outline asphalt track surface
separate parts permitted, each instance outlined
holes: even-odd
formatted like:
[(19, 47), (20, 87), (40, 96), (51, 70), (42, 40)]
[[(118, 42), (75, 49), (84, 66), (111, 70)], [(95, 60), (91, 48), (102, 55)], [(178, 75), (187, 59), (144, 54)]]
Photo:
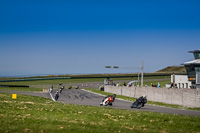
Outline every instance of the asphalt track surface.
[[(96, 106), (100, 107), (100, 103), (105, 96), (98, 94), (93, 93), (85, 90), (75, 89), (64, 89), (60, 95), (60, 96), (57, 102), (67, 103), (72, 104), (87, 105)], [(158, 106), (150, 105), (146, 104), (145, 106), (140, 109), (132, 108), (130, 108), (130, 106), (132, 102), (128, 101), (120, 100), (121, 99), (116, 99), (112, 106), (105, 106), (108, 108), (124, 109), (129, 110), (136, 111), (148, 111), (155, 112), (172, 114), (176, 114), (192, 116), (199, 116), (200, 118), (200, 111), (184, 110)], [(36, 96), (44, 97), (52, 99), (49, 93), (28, 92), (13, 91), (11, 92), (8, 93), (10, 93), (22, 94)], [(55, 89), (52, 93), (53, 97), (56, 91)], [(9, 92), (7, 91), (0, 91), (1, 92)]]
[[(100, 103), (105, 96), (93, 93), (85, 90), (80, 90), (72, 89), (70, 90), (63, 90), (58, 100), (60, 102), (73, 104), (86, 105), (96, 106), (100, 106)], [(142, 109), (130, 108), (130, 106), (132, 103), (133, 102), (116, 99), (112, 106), (106, 106), (109, 108), (124, 109), (136, 111), (147, 111), (163, 113), (176, 114), (186, 115), (193, 116), (200, 116), (200, 111), (195, 111), (176, 109), (170, 108), (157, 106), (149, 105), (148, 104), (141, 108)], [(55, 92), (54, 90), (53, 95)]]

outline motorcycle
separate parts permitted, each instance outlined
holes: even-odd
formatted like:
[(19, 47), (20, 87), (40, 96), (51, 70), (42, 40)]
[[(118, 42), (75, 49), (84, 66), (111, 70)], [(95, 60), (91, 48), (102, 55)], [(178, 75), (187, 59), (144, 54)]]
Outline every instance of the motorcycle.
[(63, 93), (62, 92), (64, 88), (64, 86), (60, 88), (59, 93)]
[(61, 88), (60, 87), (59, 93), (61, 94), (63, 89)]
[(112, 106), (112, 102), (114, 102), (112, 97), (107, 97), (109, 98), (106, 98), (103, 100), (102, 101), (100, 104), (100, 106), (105, 106), (109, 105)]
[(57, 92), (55, 95), (55, 100), (57, 101), (59, 97), (59, 94)]
[(143, 105), (147, 103), (147, 99), (146, 98), (140, 99), (141, 98), (137, 99), (134, 103), (132, 103), (130, 107), (133, 108), (135, 108), (140, 109), (140, 108), (145, 106)]

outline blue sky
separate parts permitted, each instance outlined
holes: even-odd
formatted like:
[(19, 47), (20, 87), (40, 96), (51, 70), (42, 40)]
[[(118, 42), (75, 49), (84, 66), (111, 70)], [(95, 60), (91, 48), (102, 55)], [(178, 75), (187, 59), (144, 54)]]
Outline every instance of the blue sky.
[(178, 65), (182, 63), (193, 59), (193, 55), (187, 52), (191, 50), (200, 49), (200, 1), (196, 0), (150, 0), (137, 1), (135, 0), (119, 0), (102, 1), (86, 0), (82, 1), (75, 0), (71, 1), (63, 0), (51, 0), (33, 1), (21, 0), (17, 1), (11, 0), (0, 0), (0, 75), (19, 75), (42, 74), (57, 74), (100, 73), (112, 73), (137, 72), (137, 69), (105, 69), (104, 66), (109, 65), (117, 65), (123, 67), (136, 67), (141, 66), (142, 61), (144, 61), (144, 72), (154, 72), (167, 66)]

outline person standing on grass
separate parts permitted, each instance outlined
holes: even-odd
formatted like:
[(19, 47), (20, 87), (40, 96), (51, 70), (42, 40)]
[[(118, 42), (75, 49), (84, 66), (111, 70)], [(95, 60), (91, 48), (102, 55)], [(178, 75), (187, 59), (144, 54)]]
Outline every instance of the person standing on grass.
[(160, 83), (158, 81), (158, 88), (160, 88)]

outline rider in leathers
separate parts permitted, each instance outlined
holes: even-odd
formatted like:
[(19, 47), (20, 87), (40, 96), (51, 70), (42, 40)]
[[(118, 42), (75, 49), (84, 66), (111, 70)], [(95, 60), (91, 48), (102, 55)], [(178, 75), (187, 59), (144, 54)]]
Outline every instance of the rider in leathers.
[(138, 105), (140, 99), (143, 104), (142, 105), (143, 108), (144, 106), (144, 104), (147, 103), (147, 100), (145, 95), (144, 95), (140, 97), (136, 100), (136, 101)]
[[(105, 97), (102, 101), (103, 103), (106, 98), (111, 98), (112, 102), (116, 101), (115, 100), (116, 94), (112, 94), (114, 95), (109, 95)], [(111, 102), (110, 104), (112, 104)]]

